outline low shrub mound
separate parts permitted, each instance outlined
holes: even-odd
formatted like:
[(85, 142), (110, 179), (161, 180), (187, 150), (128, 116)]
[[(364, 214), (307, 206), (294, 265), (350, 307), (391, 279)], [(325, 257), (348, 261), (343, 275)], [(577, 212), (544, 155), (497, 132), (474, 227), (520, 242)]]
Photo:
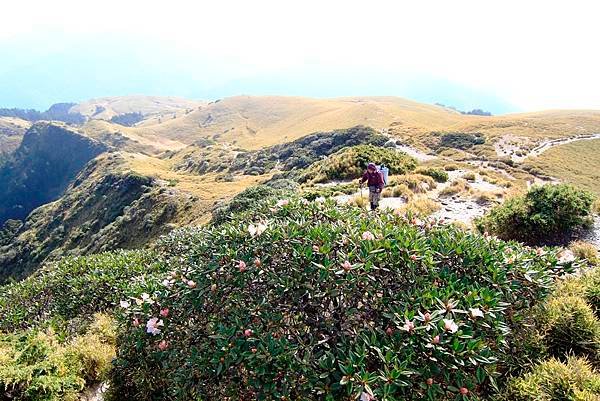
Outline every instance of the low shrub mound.
[(365, 211), (328, 202), (283, 199), (262, 206), (220, 226), (175, 231), (160, 242), (159, 249), (165, 249), (172, 270), (161, 286), (144, 289), (148, 296), (124, 300), (132, 305), (121, 315), (118, 354), (111, 376), (112, 399), (127, 400), (312, 400), (373, 399), (402, 400), (475, 398), (490, 394), (504, 370), (503, 356), (515, 346), (510, 330), (551, 290), (553, 276), (572, 269), (572, 262), (561, 263), (553, 250), (541, 254), (521, 245), (416, 220), (411, 223), (391, 213), (383, 213), (375, 220)]
[(71, 319), (91, 317), (94, 313), (106, 311), (114, 308), (125, 294), (138, 292), (140, 288), (164, 272), (164, 267), (156, 261), (156, 254), (148, 251), (117, 251), (85, 257), (66, 258), (37, 272), (23, 281), (1, 287), (0, 296), (0, 331), (12, 331), (50, 325), (56, 328), (62, 327)]
[(445, 182), (448, 180), (449, 176), (447, 172), (443, 170), (435, 168), (418, 168), (415, 172), (415, 173), (424, 175), (432, 177), (436, 182), (441, 183)]
[(600, 321), (595, 317), (591, 308), (582, 297), (574, 296), (559, 296), (550, 300), (546, 306), (547, 331), (544, 335), (544, 340), (551, 355), (558, 358), (563, 358), (567, 355), (590, 356), (594, 362), (600, 362)]
[(500, 400), (503, 401), (560, 400), (591, 401), (600, 399), (600, 374), (591, 367), (585, 360), (571, 357), (564, 363), (554, 359), (543, 362), (535, 367), (533, 371), (511, 381)]
[(595, 197), (590, 193), (567, 184), (549, 185), (534, 186), (523, 196), (511, 198), (490, 210), (486, 216), (476, 222), (477, 227), (482, 231), (492, 233), (503, 239), (512, 239), (532, 244), (556, 241), (576, 228), (589, 224), (591, 217), (591, 207)]
[(88, 385), (105, 380), (114, 357), (115, 335), (114, 321), (103, 315), (97, 315), (86, 333), (69, 342), (63, 342), (53, 331), (45, 332), (32, 330), (27, 332), (0, 336), (0, 400), (23, 400), (72, 401), (79, 400), (79, 394)]
[(364, 172), (369, 162), (374, 162), (378, 164), (384, 164), (390, 169), (389, 174), (403, 174), (413, 170), (416, 166), (416, 160), (409, 156), (394, 149), (387, 148), (370, 145), (360, 145), (351, 147), (345, 148), (323, 160), (313, 164), (300, 179), (302, 182), (311, 181), (315, 183), (319, 183), (334, 180), (358, 179)]

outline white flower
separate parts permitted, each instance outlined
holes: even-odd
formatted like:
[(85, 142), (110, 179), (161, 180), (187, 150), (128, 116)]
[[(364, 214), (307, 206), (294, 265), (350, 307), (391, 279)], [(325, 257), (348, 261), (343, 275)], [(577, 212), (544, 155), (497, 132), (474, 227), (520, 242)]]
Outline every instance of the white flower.
[(285, 206), (289, 204), (289, 200), (285, 199), (282, 199), (278, 201), (276, 205), (277, 207), (281, 207)]
[(258, 236), (262, 234), (267, 228), (267, 225), (263, 223), (258, 223), (257, 225), (251, 224), (248, 227), (248, 231), (252, 237), (257, 236)]
[(317, 197), (314, 201), (314, 202), (319, 203), (323, 203), (325, 202), (325, 198), (323, 197)]
[(162, 285), (166, 287), (170, 288), (172, 284), (172, 281), (171, 281), (167, 279), (166, 279), (162, 281)]
[(454, 333), (458, 331), (458, 325), (451, 319), (443, 319), (444, 325), (444, 329), (449, 332)]
[(153, 304), (154, 302), (150, 297), (150, 295), (146, 293), (143, 293), (141, 296), (142, 302), (147, 302), (145, 303)]
[(124, 309), (126, 309), (130, 307), (130, 302), (123, 300), (121, 300), (120, 303), (120, 307)]
[(572, 251), (568, 250), (564, 250), (558, 254), (560, 263), (566, 263), (571, 262), (575, 260), (575, 257)]
[(152, 318), (150, 319), (149, 319), (146, 326), (147, 328), (147, 333), (154, 335), (156, 335), (160, 334), (161, 330), (160, 331), (159, 327), (164, 326), (163, 320), (159, 320), (158, 318)]
[(471, 308), (470, 310), (469, 308), (470, 316), (473, 318), (479, 317), (483, 318), (484, 317), (484, 313), (478, 308)]

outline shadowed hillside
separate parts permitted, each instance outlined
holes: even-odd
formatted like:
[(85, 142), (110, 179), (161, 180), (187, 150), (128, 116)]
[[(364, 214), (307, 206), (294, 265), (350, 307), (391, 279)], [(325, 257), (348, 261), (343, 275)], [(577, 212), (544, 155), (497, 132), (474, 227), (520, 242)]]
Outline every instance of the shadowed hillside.
[(0, 169), (0, 181), (3, 187), (0, 196), (0, 225), (8, 219), (24, 219), (34, 208), (58, 198), (63, 192), (70, 182), (86, 163), (107, 149), (105, 145), (77, 133), (65, 127), (51, 124), (41, 123), (35, 125), (27, 131), (20, 146)]

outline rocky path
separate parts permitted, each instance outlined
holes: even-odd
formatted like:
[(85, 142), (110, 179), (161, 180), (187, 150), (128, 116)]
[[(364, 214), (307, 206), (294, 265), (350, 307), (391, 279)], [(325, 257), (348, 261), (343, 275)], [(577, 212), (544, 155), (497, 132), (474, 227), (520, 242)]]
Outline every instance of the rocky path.
[(586, 134), (543, 141), (532, 149), (526, 152), (522, 152), (520, 147), (505, 138), (500, 139), (495, 146), (496, 153), (500, 156), (507, 157), (505, 156), (511, 157), (512, 160), (516, 162), (520, 162), (530, 157), (538, 156), (553, 147), (578, 141), (600, 139), (600, 133), (598, 134)]

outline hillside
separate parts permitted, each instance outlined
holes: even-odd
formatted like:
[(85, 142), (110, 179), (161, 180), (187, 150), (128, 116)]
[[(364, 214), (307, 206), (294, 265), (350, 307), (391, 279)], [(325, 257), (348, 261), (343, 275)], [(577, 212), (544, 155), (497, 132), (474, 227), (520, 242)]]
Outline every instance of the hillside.
[(492, 138), (510, 136), (532, 138), (536, 140), (600, 131), (600, 111), (555, 111), (497, 116), (468, 116), (445, 108), (392, 97), (365, 97), (326, 99), (315, 99), (296, 97), (256, 96), (237, 96), (216, 101), (174, 119), (164, 120), (159, 124), (146, 123), (130, 131), (139, 135), (154, 138), (164, 138), (188, 145), (201, 138), (232, 143), (243, 148), (252, 149), (290, 141), (311, 133), (363, 125), (369, 126), (377, 130), (384, 130), (397, 137), (419, 144), (422, 138), (439, 131), (480, 132)]
[(74, 113), (79, 113), (91, 119), (101, 119), (110, 120), (112, 117), (123, 114), (139, 112), (145, 116), (151, 116), (157, 118), (161, 116), (165, 119), (182, 114), (205, 104), (205, 102), (189, 100), (177, 97), (143, 96), (138, 95), (136, 96), (106, 97), (93, 99), (85, 101), (73, 106), (70, 111)]
[(105, 154), (89, 163), (75, 178), (59, 199), (35, 209), (22, 224), (12, 220), (0, 232), (0, 282), (25, 277), (45, 263), (69, 255), (85, 255), (120, 248), (135, 248), (142, 247), (175, 227), (191, 223), (206, 213), (206, 207), (199, 206), (197, 197), (169, 187), (167, 182), (129, 171), (123, 158), (120, 154)]
[(23, 220), (34, 208), (59, 198), (71, 181), (85, 164), (101, 153), (107, 150), (106, 146), (65, 127), (53, 124), (39, 123), (27, 130), (19, 147), (0, 167), (0, 180), (3, 186), (3, 190), (0, 194), (0, 226), (8, 219), (14, 219)]
[(26, 121), (14, 118), (0, 117), (0, 157), (4, 154), (10, 153), (17, 149), (26, 130), (30, 127), (30, 123)]

